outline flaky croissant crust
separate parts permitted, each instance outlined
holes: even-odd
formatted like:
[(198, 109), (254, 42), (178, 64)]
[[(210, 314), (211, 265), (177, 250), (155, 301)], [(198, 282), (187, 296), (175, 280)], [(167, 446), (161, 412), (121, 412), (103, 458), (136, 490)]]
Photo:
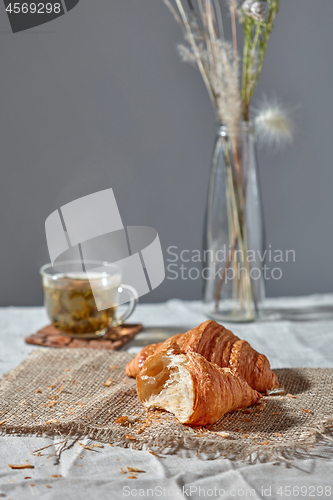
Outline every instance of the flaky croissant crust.
[(176, 342), (181, 350), (186, 351), (191, 350), (201, 355), (206, 359), (222, 368), (229, 368), (243, 377), (252, 388), (260, 392), (264, 392), (279, 387), (279, 383), (275, 374), (271, 369), (267, 358), (253, 349), (248, 342), (240, 339), (221, 325), (212, 320), (208, 320), (195, 328), (185, 333), (176, 335), (162, 343), (148, 345), (140, 351), (137, 355), (126, 367), (126, 374), (131, 377), (136, 377), (140, 371), (147, 357), (164, 349)]

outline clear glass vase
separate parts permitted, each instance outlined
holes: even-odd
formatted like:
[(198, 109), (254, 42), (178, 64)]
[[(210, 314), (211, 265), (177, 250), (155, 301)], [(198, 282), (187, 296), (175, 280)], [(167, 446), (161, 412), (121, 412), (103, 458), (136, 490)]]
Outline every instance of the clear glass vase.
[(205, 222), (203, 249), (203, 300), (205, 313), (211, 318), (220, 321), (244, 322), (255, 320), (259, 315), (262, 302), (265, 296), (264, 275), (264, 225), (257, 164), (256, 143), (253, 125), (249, 122), (242, 122), (237, 129), (231, 131), (223, 124), (219, 125), (214, 148), (209, 183)]

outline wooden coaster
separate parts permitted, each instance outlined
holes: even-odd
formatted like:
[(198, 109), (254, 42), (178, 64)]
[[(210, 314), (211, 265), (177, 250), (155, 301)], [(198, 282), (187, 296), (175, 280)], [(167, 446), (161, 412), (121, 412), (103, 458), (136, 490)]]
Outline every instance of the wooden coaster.
[(57, 347), (61, 348), (65, 347), (74, 348), (91, 348), (98, 349), (117, 350), (132, 339), (136, 334), (140, 332), (143, 328), (141, 324), (123, 324), (125, 325), (110, 328), (106, 334), (102, 337), (90, 340), (86, 339), (74, 339), (68, 336), (61, 334), (61, 332), (52, 325), (48, 325), (34, 334), (26, 338), (25, 339), (26, 343), (31, 344), (50, 347)]

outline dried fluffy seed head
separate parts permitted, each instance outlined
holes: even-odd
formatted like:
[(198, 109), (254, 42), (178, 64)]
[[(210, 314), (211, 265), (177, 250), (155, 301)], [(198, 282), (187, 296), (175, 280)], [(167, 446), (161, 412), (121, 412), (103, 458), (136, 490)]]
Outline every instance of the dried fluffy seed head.
[(241, 8), (244, 13), (248, 15), (251, 15), (251, 9), (253, 2), (253, 0), (245, 0), (242, 5)]
[(260, 1), (256, 1), (252, 3), (251, 8), (250, 7), (252, 17), (258, 21), (264, 21), (268, 13), (267, 3)]
[(244, 14), (251, 17), (257, 21), (262, 22), (264, 21), (268, 13), (268, 7), (266, 3), (266, 2), (261, 1), (245, 0), (242, 5), (241, 8)]
[(293, 124), (289, 117), (289, 113), (278, 101), (269, 102), (265, 99), (256, 110), (255, 123), (256, 130), (259, 141), (268, 145), (279, 147), (287, 142), (291, 142), (293, 137)]
[(186, 62), (191, 64), (196, 65), (196, 59), (194, 55), (192, 50), (188, 47), (184, 45), (180, 44), (177, 46), (177, 50), (180, 57), (183, 62)]

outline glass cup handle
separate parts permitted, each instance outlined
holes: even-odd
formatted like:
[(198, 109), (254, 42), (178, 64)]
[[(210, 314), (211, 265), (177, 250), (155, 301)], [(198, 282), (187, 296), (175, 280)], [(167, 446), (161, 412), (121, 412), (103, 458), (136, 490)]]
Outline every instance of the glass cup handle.
[(123, 285), (123, 284), (118, 287), (118, 293), (120, 294), (126, 291), (129, 293), (130, 297), (129, 301), (125, 304), (127, 304), (127, 308), (124, 313), (120, 316), (115, 318), (112, 322), (112, 326), (119, 326), (121, 325), (131, 316), (135, 309), (138, 302), (138, 295), (136, 291), (132, 286), (128, 285)]

